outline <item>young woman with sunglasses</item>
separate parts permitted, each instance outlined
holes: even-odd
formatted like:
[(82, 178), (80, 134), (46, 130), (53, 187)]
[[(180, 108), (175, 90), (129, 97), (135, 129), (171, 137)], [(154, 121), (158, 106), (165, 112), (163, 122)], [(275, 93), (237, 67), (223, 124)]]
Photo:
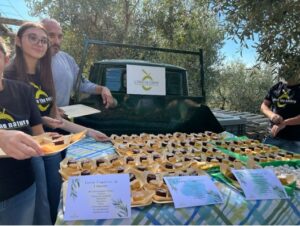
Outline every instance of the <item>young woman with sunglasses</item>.
[[(99, 141), (107, 141), (109, 138), (104, 134), (98, 131), (75, 124), (61, 118), (55, 103), (55, 93), (51, 69), (51, 56), (47, 33), (43, 26), (38, 23), (24, 23), (17, 32), (16, 41), (16, 54), (12, 63), (7, 69), (5, 73), (5, 77), (23, 81), (31, 85), (35, 93), (36, 102), (41, 114), (45, 130), (47, 131), (51, 131), (51, 129), (59, 128), (72, 133), (80, 132), (87, 129), (87, 135), (90, 136)], [(46, 177), (47, 187), (47, 191), (50, 208), (52, 223), (55, 223), (60, 196), (61, 178), (58, 172), (59, 168), (59, 164), (62, 158), (59, 152), (58, 154), (49, 156), (44, 156), (41, 162), (41, 158), (37, 158), (34, 163), (36, 169), (35, 171), (37, 180), (43, 183), (43, 178)], [(40, 199), (40, 203), (37, 203), (37, 209), (40, 213), (35, 216), (41, 217), (42, 212), (39, 206), (45, 204), (45, 199)], [(46, 186), (39, 186), (37, 191), (43, 198), (46, 190)], [(38, 219), (38, 223), (48, 223), (46, 219)], [(44, 175), (39, 169), (45, 167)]]
[(42, 154), (39, 146), (27, 133), (31, 135), (37, 135), (43, 133), (42, 121), (33, 94), (31, 87), (22, 83), (3, 79), (4, 66), (9, 62), (8, 50), (5, 45), (4, 41), (0, 36), (0, 147), (7, 157), (0, 157), (0, 225), (6, 225), (33, 224), (33, 219), (35, 207), (36, 189), (34, 174), (32, 168), (30, 158), (34, 156), (38, 156)]

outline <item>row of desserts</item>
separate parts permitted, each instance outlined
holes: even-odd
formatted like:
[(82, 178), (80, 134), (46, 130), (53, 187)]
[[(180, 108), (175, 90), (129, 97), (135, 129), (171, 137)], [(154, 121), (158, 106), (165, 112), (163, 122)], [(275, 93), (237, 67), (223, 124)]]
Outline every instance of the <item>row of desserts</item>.
[[(201, 169), (197, 162), (190, 162), (185, 164), (177, 163), (172, 164), (167, 162), (161, 163), (161, 166), (157, 163), (149, 165), (144, 162), (141, 164), (134, 164), (132, 160), (131, 162), (130, 157), (116, 157), (109, 159), (103, 159), (103, 158), (95, 160), (87, 159), (82, 160), (66, 159), (61, 162), (60, 172), (64, 179), (67, 180), (69, 176), (82, 176), (94, 174), (105, 174), (128, 173), (130, 178), (131, 196), (133, 206), (150, 204), (152, 201), (157, 202), (169, 202), (172, 200), (168, 189), (163, 179), (166, 176), (183, 176), (202, 175), (206, 173)], [(127, 162), (127, 164), (123, 163)]]
[(67, 180), (69, 176), (89, 175), (94, 174), (104, 174), (125, 173), (132, 170), (139, 172), (163, 173), (167, 173), (171, 175), (179, 174), (186, 175), (190, 175), (192, 172), (213, 167), (219, 165), (219, 162), (207, 162), (201, 159), (201, 157), (189, 158), (186, 157), (177, 159), (173, 154), (172, 157), (166, 158), (166, 156), (161, 156), (158, 158), (152, 158), (152, 159), (148, 156), (121, 156), (115, 157), (108, 159), (100, 158), (95, 160), (89, 159), (77, 160), (65, 158), (60, 164), (60, 172), (64, 179)]
[(213, 141), (214, 144), (218, 147), (220, 147), (228, 150), (241, 156), (253, 157), (255, 161), (260, 162), (266, 162), (279, 160), (284, 161), (289, 160), (300, 159), (300, 155), (295, 153), (289, 152), (282, 150), (275, 146), (271, 146), (266, 144), (263, 144), (258, 141), (253, 140), (249, 139), (251, 140), (237, 141)]

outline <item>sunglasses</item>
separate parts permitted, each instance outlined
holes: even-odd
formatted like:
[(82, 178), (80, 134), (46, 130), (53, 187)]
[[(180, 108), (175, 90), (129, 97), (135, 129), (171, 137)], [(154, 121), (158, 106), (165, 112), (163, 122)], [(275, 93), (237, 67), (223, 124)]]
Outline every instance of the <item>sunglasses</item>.
[(30, 43), (36, 45), (40, 43), (43, 45), (49, 45), (49, 41), (48, 38), (42, 37), (44, 38), (39, 38), (36, 34), (30, 33), (26, 35), (25, 35)]

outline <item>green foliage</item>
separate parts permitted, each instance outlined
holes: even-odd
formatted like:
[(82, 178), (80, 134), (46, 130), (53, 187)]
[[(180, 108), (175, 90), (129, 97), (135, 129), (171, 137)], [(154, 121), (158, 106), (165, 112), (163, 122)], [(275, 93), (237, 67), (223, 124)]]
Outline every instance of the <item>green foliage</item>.
[[(211, 66), (220, 62), (218, 55), (218, 51), (223, 45), (223, 32), (218, 25), (216, 16), (210, 8), (209, 3), (205, 0), (167, 0), (163, 1), (157, 0), (70, 0), (26, 0), (27, 4), (32, 10), (32, 14), (38, 16), (46, 15), (56, 19), (61, 23), (64, 33), (64, 42), (63, 49), (71, 54), (75, 58), (77, 62), (80, 62), (83, 45), (83, 38), (85, 34), (88, 38), (116, 42), (159, 47), (197, 51), (201, 48), (204, 48), (205, 70), (208, 84), (214, 75)], [(196, 57), (145, 51), (135, 51), (127, 49), (100, 47), (96, 48), (92, 47), (89, 51), (86, 67), (96, 60), (105, 59), (126, 58), (147, 60), (157, 62), (174, 64), (186, 68), (189, 72), (189, 83), (192, 95), (200, 95), (199, 76), (199, 59)]]
[(252, 69), (247, 69), (245, 65), (239, 62), (234, 62), (231, 64), (226, 66), (220, 70), (220, 74), (218, 76), (219, 83), (216, 86), (214, 90), (210, 93), (208, 102), (209, 102), (211, 107), (216, 107), (216, 108), (250, 112), (257, 113), (259, 112), (260, 106), (268, 90), (272, 85), (274, 81), (271, 68), (265, 67), (260, 70), (254, 68)]
[[(64, 37), (63, 49), (71, 54), (79, 63), (81, 59), (84, 35), (92, 39), (157, 47), (161, 47), (197, 51), (200, 47), (204, 49), (205, 84), (208, 102), (211, 106), (226, 109), (243, 111), (258, 112), (262, 101), (273, 81), (272, 69), (265, 67), (260, 70), (256, 69), (248, 70), (242, 63), (236, 62), (221, 68), (218, 53), (223, 44), (224, 36), (224, 31), (220, 28), (218, 19), (209, 2), (205, 0), (103, 0), (52, 0), (26, 0), (34, 15), (44, 17), (51, 17), (57, 19), (63, 27)], [(296, 24), (299, 20), (299, 10), (298, 0), (289, 1), (273, 0), (255, 0), (251, 1), (245, 0), (215, 0), (214, 8), (219, 12), (223, 12), (225, 16), (224, 21), (228, 33), (237, 37), (242, 41), (242, 46), (246, 39), (253, 38), (253, 34), (258, 34), (259, 40), (257, 49), (263, 62), (280, 65), (282, 69), (287, 68), (282, 74), (286, 79), (293, 71), (290, 67), (294, 61), (294, 55), (299, 55), (299, 28)], [(85, 72), (95, 60), (119, 58), (138, 59), (174, 64), (186, 68), (189, 73), (189, 89), (193, 95), (200, 95), (199, 59), (197, 57), (149, 51), (123, 49), (115, 47), (96, 47), (92, 46), (89, 50)], [(287, 54), (292, 57), (286, 58)], [(284, 13), (284, 18), (280, 17)]]
[(223, 13), (219, 15), (223, 20), (226, 30), (232, 37), (236, 37), (241, 41), (241, 45), (247, 47), (245, 40), (250, 39), (254, 40), (254, 35), (257, 34), (259, 41), (255, 46), (259, 55), (261, 61), (277, 67), (279, 74), (282, 78), (289, 79), (295, 75), (300, 81), (300, 74), (299, 70), (300, 66), (300, 28), (299, 24), (300, 16), (300, 0), (213, 0), (215, 12)]

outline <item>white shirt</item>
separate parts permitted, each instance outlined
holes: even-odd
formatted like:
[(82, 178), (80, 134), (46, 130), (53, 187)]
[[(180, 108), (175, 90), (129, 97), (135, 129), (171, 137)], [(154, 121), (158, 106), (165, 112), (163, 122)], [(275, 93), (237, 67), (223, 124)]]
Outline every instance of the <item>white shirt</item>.
[[(69, 105), (69, 102), (71, 95), (75, 90), (76, 82), (79, 70), (79, 68), (75, 61), (73, 57), (62, 51), (60, 51), (53, 56), (52, 57), (52, 71), (55, 89), (56, 91), (56, 102), (58, 107)], [(80, 92), (95, 94), (97, 85), (89, 81), (88, 79), (82, 78), (80, 88)]]

